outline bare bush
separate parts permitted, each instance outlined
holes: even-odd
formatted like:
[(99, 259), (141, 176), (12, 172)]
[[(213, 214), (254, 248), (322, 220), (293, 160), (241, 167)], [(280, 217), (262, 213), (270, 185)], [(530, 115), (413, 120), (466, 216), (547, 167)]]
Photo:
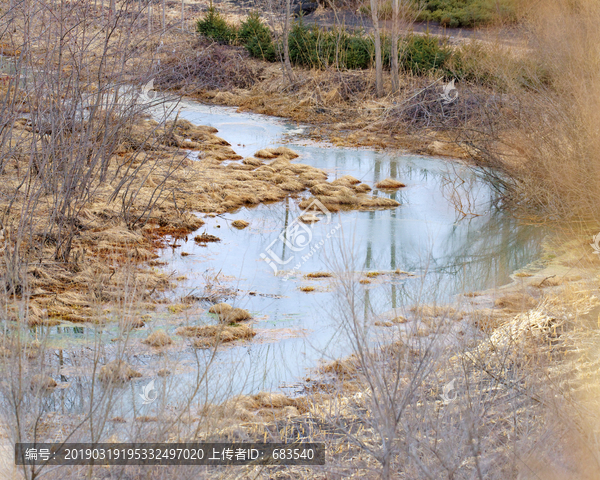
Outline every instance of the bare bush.
[(252, 65), (247, 52), (241, 48), (236, 50), (216, 44), (209, 44), (200, 41), (191, 52), (187, 52), (183, 58), (172, 58), (166, 61), (156, 79), (157, 84), (164, 89), (174, 89), (187, 94), (192, 94), (209, 89), (250, 88), (258, 81), (263, 69)]

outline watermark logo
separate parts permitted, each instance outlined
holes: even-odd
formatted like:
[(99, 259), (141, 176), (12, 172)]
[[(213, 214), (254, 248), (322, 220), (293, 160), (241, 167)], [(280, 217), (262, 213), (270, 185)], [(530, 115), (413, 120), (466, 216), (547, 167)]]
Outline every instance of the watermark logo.
[(448, 105), (456, 101), (458, 97), (458, 91), (455, 85), (455, 81), (453, 78), (448, 84), (444, 85), (443, 91), (440, 96), (441, 96), (443, 104)]
[[(443, 389), (443, 393), (440, 396), (444, 404), (447, 405), (454, 401), (457, 397), (457, 393), (454, 386), (455, 380), (456, 379), (452, 379), (451, 381), (444, 385)], [(451, 393), (454, 392), (453, 396)]]
[[(143, 393), (139, 394), (143, 401), (143, 405), (152, 404), (157, 398), (158, 394), (155, 388), (154, 384), (154, 380), (153, 380), (143, 388)], [(154, 392), (154, 394), (151, 393)]]
[[(321, 248), (325, 241), (324, 239), (311, 247), (310, 252), (306, 252), (313, 239), (313, 220), (315, 217), (315, 213), (323, 217), (325, 221), (325, 225), (329, 225), (332, 219), (331, 212), (318, 199), (313, 199), (309, 206), (302, 211), (278, 236), (275, 240), (272, 241), (260, 256), (272, 269), (276, 276), (282, 267), (289, 265), (300, 254), (300, 261), (294, 265), (293, 272), (299, 269), (301, 265), (307, 261), (315, 252)], [(342, 226), (338, 223), (325, 237), (329, 238)], [(281, 256), (274, 250), (280, 248), (283, 253)], [(288, 274), (284, 279), (285, 282), (292, 274)], [(285, 258), (286, 251), (290, 256)]]
[(154, 90), (154, 79), (152, 79), (143, 86), (141, 91), (138, 96), (142, 103), (152, 103), (156, 98), (156, 93)]
[(593, 254), (600, 255), (600, 234), (599, 232), (596, 236), (592, 237), (593, 244), (590, 244), (594, 250)]

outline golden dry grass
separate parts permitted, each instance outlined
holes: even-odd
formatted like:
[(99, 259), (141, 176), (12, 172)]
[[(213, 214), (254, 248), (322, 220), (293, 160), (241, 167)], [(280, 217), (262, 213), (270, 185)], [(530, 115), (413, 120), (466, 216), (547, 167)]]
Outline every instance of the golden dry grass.
[(234, 220), (231, 225), (236, 228), (239, 229), (244, 229), (249, 226), (249, 222), (242, 220)]
[(369, 278), (375, 278), (383, 274), (381, 273), (383, 272), (374, 271), (370, 271), (372, 272), (367, 272), (366, 275)]
[(319, 372), (327, 374), (333, 374), (340, 378), (353, 376), (357, 374), (359, 364), (358, 359), (354, 356), (346, 357), (348, 358), (333, 361), (325, 364), (319, 367)]
[(197, 348), (208, 348), (216, 346), (223, 343), (229, 343), (238, 340), (247, 340), (253, 338), (256, 334), (253, 328), (246, 325), (241, 324), (233, 326), (217, 325), (195, 326), (181, 327), (175, 332), (179, 335), (193, 338), (192, 345)]
[(333, 277), (333, 274), (329, 272), (312, 272), (305, 275), (306, 278), (313, 279), (329, 278)]
[(268, 148), (260, 150), (253, 155), (257, 158), (268, 159), (272, 159), (281, 158), (290, 160), (299, 157), (297, 153), (290, 149), (286, 147), (279, 147), (277, 148)]
[(209, 309), (209, 313), (221, 314), (229, 312), (234, 309), (233, 308), (232, 306), (226, 303), (217, 303), (219, 304), (212, 305)]
[(247, 165), (255, 168), (260, 166), (264, 164), (262, 160), (251, 157), (247, 158), (246, 158), (241, 162), (245, 165)]
[(381, 189), (386, 189), (390, 190), (397, 189), (407, 186), (405, 184), (401, 182), (391, 178), (387, 178), (375, 184), (375, 187)]
[(194, 239), (195, 242), (200, 244), (204, 243), (217, 242), (221, 242), (220, 238), (213, 235), (208, 234), (205, 232), (203, 233), (195, 236)]
[(302, 222), (308, 224), (316, 223), (316, 222), (320, 221), (320, 217), (316, 215), (312, 214), (304, 214), (297, 218)]
[(337, 186), (346, 186), (350, 187), (361, 183), (361, 181), (350, 175), (345, 175), (333, 181), (332, 180), (331, 184)]
[(168, 334), (163, 330), (157, 330), (152, 333), (145, 339), (142, 342), (153, 347), (161, 347), (166, 346), (172, 344), (172, 340)]
[(473, 324), (480, 330), (487, 334), (492, 334), (496, 329), (501, 327), (511, 316), (505, 312), (488, 309), (483, 310), (478, 310), (472, 313), (470, 319)]
[(232, 324), (237, 323), (242, 321), (251, 320), (252, 316), (249, 311), (239, 308), (234, 308), (228, 311), (221, 311), (219, 314), (219, 321), (223, 323)]

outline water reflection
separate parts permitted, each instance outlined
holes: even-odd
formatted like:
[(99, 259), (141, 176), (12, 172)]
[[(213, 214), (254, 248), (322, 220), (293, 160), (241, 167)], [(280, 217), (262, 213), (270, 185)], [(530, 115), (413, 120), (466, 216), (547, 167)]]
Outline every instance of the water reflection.
[[(180, 250), (192, 255), (181, 257), (179, 251), (163, 253), (171, 268), (189, 277), (176, 295), (203, 287), (200, 272), (210, 269), (229, 278), (240, 294), (231, 300), (238, 306), (249, 309), (259, 320), (255, 326), (260, 329), (296, 328), (311, 332), (308, 338), (290, 338), (268, 347), (257, 345), (249, 349), (245, 364), (250, 372), (277, 349), (281, 357), (269, 364), (269, 375), (244, 379), (253, 391), (264, 388), (276, 388), (282, 382), (290, 382), (325, 353), (333, 357), (349, 353), (345, 343), (335, 336), (338, 328), (329, 320), (335, 299), (327, 280), (307, 280), (303, 274), (330, 269), (343, 252), (350, 253), (358, 270), (390, 272), (397, 269), (414, 273), (415, 277), (391, 276), (365, 287), (364, 302), (377, 313), (416, 302), (447, 302), (457, 293), (498, 286), (508, 282), (510, 273), (524, 266), (537, 256), (544, 232), (538, 228), (520, 224), (517, 220), (493, 207), (495, 197), (492, 191), (467, 168), (460, 169), (468, 181), (454, 193), (464, 205), (469, 205), (470, 215), (457, 214), (452, 201), (444, 191), (448, 175), (456, 174), (445, 161), (409, 156), (390, 158), (386, 155), (368, 151), (335, 149), (324, 150), (313, 147), (293, 147), (303, 155), (299, 161), (323, 168), (332, 173), (330, 178), (350, 174), (372, 185), (388, 176), (397, 178), (407, 184), (406, 188), (394, 194), (375, 190), (376, 195), (397, 199), (403, 204), (396, 209), (332, 214), (331, 223), (319, 222), (311, 227), (312, 240), (306, 250), (298, 252), (291, 250), (288, 243), (278, 240), (278, 235), (300, 215), (298, 198), (270, 206), (264, 205), (215, 218), (207, 218), (206, 230), (221, 237), (220, 243), (203, 248), (188, 241)], [(285, 270), (276, 275), (261, 257), (269, 248), (285, 262)], [(229, 226), (233, 219), (243, 219), (251, 223), (247, 229), (240, 231)], [(299, 290), (300, 285), (313, 285), (318, 290), (308, 294)], [(312, 246), (323, 244), (321, 248), (308, 255)], [(342, 226), (330, 235), (337, 223)], [(250, 291), (268, 296), (249, 295)]]
[[(329, 280), (308, 280), (305, 273), (327, 270), (347, 257), (353, 259), (355, 270), (390, 272), (398, 269), (415, 275), (385, 275), (364, 286), (363, 301), (366, 308), (378, 313), (417, 302), (447, 302), (458, 293), (495, 287), (507, 283), (511, 272), (526, 265), (538, 256), (544, 231), (539, 228), (522, 224), (507, 213), (496, 209), (497, 193), (472, 170), (448, 161), (410, 155), (388, 154), (365, 150), (291, 145), (302, 157), (296, 161), (327, 170), (330, 180), (349, 174), (372, 186), (386, 177), (396, 178), (408, 186), (393, 193), (374, 189), (372, 195), (396, 199), (402, 205), (396, 209), (332, 214), (330, 223), (318, 222), (310, 228), (311, 241), (305, 251), (296, 252), (277, 237), (300, 215), (299, 198), (205, 219), (206, 225), (202, 229), (221, 238), (221, 242), (202, 247), (189, 240), (179, 248), (162, 251), (167, 271), (188, 277), (173, 294), (173, 299), (205, 290), (205, 272), (219, 273), (221, 281), (236, 294), (227, 300), (235, 306), (251, 310), (259, 333), (253, 343), (227, 349), (220, 353), (198, 394), (218, 398), (234, 393), (278, 389), (282, 384), (296, 381), (323, 356), (338, 357), (349, 353), (350, 349), (333, 319), (336, 297)], [(198, 124), (215, 126), (240, 154), (247, 156), (266, 146), (279, 144), (283, 135), (294, 127), (273, 119), (184, 102), (184, 109), (179, 115)], [(182, 339), (176, 353), (171, 353), (170, 361), (185, 367), (164, 384), (168, 403), (184, 397), (181, 390), (193, 384), (209, 359), (208, 352), (194, 350)], [(74, 383), (55, 408), (76, 409), (86, 380)], [(269, 248), (286, 263), (286, 271), (276, 274), (260, 256)], [(148, 375), (155, 375), (157, 358), (137, 358), (138, 363), (148, 362)], [(191, 324), (214, 322), (206, 313), (186, 319)], [(249, 227), (243, 230), (234, 229), (230, 223), (237, 218), (249, 221)], [(134, 408), (136, 397), (122, 395), (123, 409)], [(304, 293), (299, 286), (315, 286), (315, 292)], [(172, 335), (178, 325), (169, 325)], [(308, 254), (316, 244), (321, 247)]]

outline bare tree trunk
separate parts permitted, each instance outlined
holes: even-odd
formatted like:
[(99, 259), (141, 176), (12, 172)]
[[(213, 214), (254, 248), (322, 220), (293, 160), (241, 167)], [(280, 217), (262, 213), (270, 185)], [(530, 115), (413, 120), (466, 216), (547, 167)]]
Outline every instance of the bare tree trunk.
[(390, 55), (391, 59), (391, 73), (392, 93), (397, 94), (399, 90), (399, 76), (398, 53), (398, 47), (399, 25), (400, 21), (399, 14), (399, 4), (400, 0), (392, 0), (392, 11), (393, 17), (392, 21), (391, 44), (391, 51)]
[(379, 23), (379, 15), (378, 10), (379, 4), (379, 0), (370, 0), (371, 11), (374, 31), (375, 54), (376, 68), (376, 93), (377, 97), (383, 97), (383, 77), (382, 54), (381, 41)]
[(181, 30), (183, 31), (185, 28), (184, 12), (185, 0), (181, 0)]
[(166, 5), (165, 0), (162, 0), (162, 26), (163, 34), (166, 28)]
[(148, 26), (147, 24), (148, 30), (148, 34), (150, 37), (152, 30), (152, 7), (151, 0), (150, 0), (148, 4)]
[(289, 56), (289, 27), (291, 11), (291, 0), (286, 0), (285, 18), (284, 25), (283, 39), (284, 59), (284, 69), (289, 81), (292, 83), (295, 83), (296, 79), (292, 68)]

